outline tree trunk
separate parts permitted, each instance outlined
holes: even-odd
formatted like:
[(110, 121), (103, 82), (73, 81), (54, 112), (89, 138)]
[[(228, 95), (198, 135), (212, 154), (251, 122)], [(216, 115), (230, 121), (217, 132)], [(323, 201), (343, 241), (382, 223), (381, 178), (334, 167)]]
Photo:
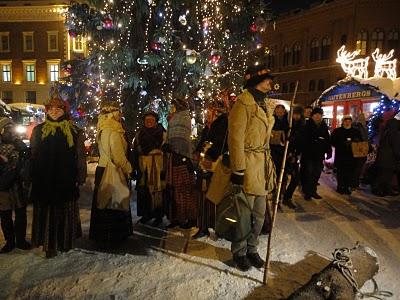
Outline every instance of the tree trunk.
[[(355, 299), (356, 291), (351, 284), (332, 262), (320, 272), (312, 276), (311, 280), (288, 297), (288, 300), (307, 300), (311, 299), (315, 300), (330, 299), (328, 300), (339, 299), (346, 300)], [(367, 247), (359, 246), (350, 251), (347, 255), (351, 259), (353, 266), (351, 272), (360, 289), (366, 281), (371, 279), (378, 271), (379, 267), (377, 257), (373, 250)]]

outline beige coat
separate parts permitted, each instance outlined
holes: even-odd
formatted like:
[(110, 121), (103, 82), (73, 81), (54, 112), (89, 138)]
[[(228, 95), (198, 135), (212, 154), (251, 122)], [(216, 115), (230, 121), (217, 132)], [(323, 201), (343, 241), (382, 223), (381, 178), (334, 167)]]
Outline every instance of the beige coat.
[(129, 175), (132, 171), (132, 167), (130, 163), (127, 158), (127, 143), (123, 134), (110, 128), (104, 128), (101, 133), (100, 139), (98, 140), (99, 146), (100, 157), (98, 165), (100, 167), (106, 167), (108, 159), (111, 159), (114, 164), (122, 169), (125, 175)]
[(274, 123), (274, 119), (271, 109), (267, 109), (267, 114), (258, 106), (250, 92), (246, 90), (238, 97), (238, 100), (231, 111), (229, 117), (228, 146), (230, 154), (230, 166), (233, 171), (245, 170), (244, 183), (244, 191), (249, 194), (258, 195), (267, 195), (266, 183), (271, 179), (267, 177), (267, 166), (268, 162), (266, 158), (266, 153), (265, 149), (269, 146), (269, 141)]

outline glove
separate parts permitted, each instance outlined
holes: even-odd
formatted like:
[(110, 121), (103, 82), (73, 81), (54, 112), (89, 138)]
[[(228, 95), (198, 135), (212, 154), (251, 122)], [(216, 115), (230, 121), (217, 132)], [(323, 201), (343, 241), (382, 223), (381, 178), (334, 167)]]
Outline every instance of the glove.
[(166, 143), (162, 145), (161, 148), (162, 152), (166, 153), (167, 152), (171, 152), (171, 148), (169, 144), (167, 143)]
[(235, 185), (239, 185), (242, 186), (244, 182), (244, 170), (242, 171), (232, 172), (231, 177), (231, 183)]

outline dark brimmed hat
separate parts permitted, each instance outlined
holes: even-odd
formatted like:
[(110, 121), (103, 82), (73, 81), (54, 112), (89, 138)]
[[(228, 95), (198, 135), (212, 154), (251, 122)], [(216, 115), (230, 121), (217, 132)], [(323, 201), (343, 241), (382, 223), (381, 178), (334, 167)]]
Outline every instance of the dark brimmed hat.
[(258, 66), (252, 66), (248, 67), (245, 73), (244, 80), (245, 78), (245, 83), (244, 87), (245, 89), (254, 87), (256, 86), (263, 81), (268, 78), (272, 80), (274, 77), (271, 73), (270, 69), (266, 68), (263, 64)]
[(312, 116), (315, 114), (319, 114), (323, 115), (323, 109), (319, 107), (315, 107), (315, 109), (314, 107), (311, 113), (311, 117)]

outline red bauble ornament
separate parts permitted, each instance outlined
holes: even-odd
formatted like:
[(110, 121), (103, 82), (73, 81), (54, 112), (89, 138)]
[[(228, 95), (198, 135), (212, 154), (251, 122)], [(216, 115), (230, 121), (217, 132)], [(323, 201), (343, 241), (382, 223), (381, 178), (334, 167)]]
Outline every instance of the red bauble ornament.
[(73, 30), (69, 30), (68, 32), (70, 37), (75, 38), (77, 36), (77, 32)]
[(214, 65), (218, 64), (221, 58), (222, 57), (218, 54), (212, 54), (211, 57), (211, 61)]
[(83, 106), (78, 106), (77, 108), (77, 112), (80, 117), (84, 116), (85, 114), (85, 112), (83, 108), (81, 107)]
[(153, 42), (150, 44), (150, 48), (155, 51), (160, 51), (161, 49), (161, 43), (157, 42)]
[(107, 17), (103, 20), (103, 27), (106, 29), (112, 29), (113, 25), (113, 22), (111, 18)]
[(255, 32), (257, 32), (257, 25), (254, 23), (253, 22), (250, 26), (250, 31)]

